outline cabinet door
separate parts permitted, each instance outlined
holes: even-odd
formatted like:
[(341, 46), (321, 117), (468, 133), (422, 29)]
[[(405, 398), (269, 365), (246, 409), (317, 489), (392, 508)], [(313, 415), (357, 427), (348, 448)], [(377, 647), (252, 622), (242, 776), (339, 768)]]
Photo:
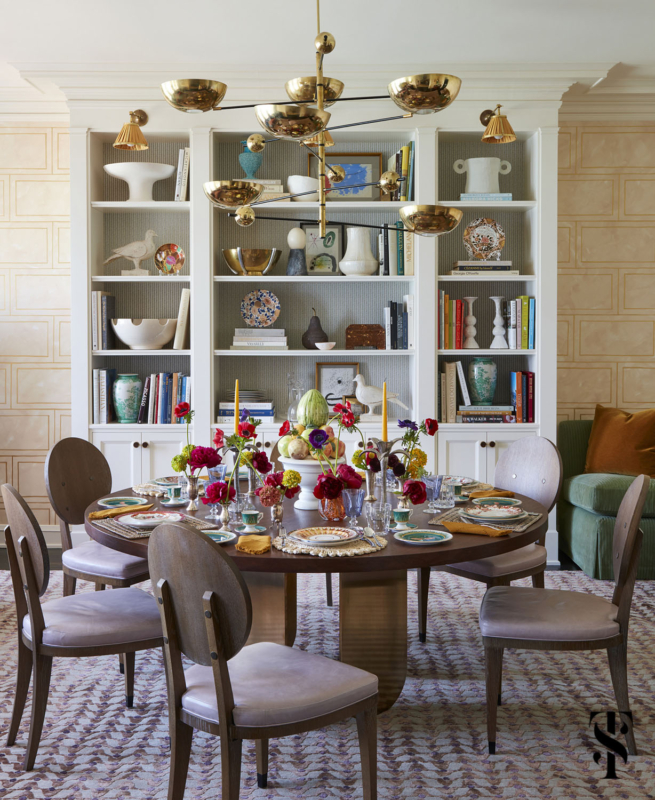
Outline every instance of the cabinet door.
[(179, 424), (179, 431), (146, 431), (142, 432), (141, 458), (142, 481), (145, 482), (160, 477), (168, 476), (174, 474), (171, 465), (172, 458), (181, 452), (186, 443), (186, 426)]
[(121, 426), (117, 425), (117, 430), (108, 431), (94, 430), (92, 436), (92, 443), (103, 453), (109, 464), (112, 475), (112, 489), (116, 491), (134, 486), (142, 481), (141, 458), (141, 433), (131, 430), (121, 430)]
[(279, 425), (272, 426), (270, 425), (263, 424), (257, 427), (257, 435), (255, 441), (261, 450), (265, 452), (269, 458), (276, 443), (280, 437), (278, 436)]
[(487, 482), (487, 458), (486, 454), (487, 446), (486, 437), (483, 431), (467, 431), (446, 431), (438, 433), (438, 468), (439, 474), (459, 475), (474, 478), (482, 482)]
[(533, 430), (524, 431), (516, 430), (517, 426), (512, 426), (513, 430), (509, 431), (489, 431), (487, 434), (487, 446), (486, 450), (487, 468), (487, 482), (493, 483), (496, 464), (502, 453), (504, 453), (512, 443), (526, 436), (533, 436), (537, 434)]

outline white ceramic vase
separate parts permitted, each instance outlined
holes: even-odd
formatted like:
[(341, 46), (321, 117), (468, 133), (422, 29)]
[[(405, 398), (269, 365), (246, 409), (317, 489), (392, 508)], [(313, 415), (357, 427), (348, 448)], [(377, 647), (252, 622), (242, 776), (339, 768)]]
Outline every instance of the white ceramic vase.
[(152, 194), (154, 183), (171, 176), (176, 169), (173, 165), (144, 162), (123, 162), (104, 165), (104, 170), (113, 177), (123, 180), (128, 183), (130, 201), (145, 202), (153, 201)]
[(488, 298), (495, 303), (495, 312), (493, 332), (494, 337), (490, 347), (492, 349), (508, 349), (508, 344), (505, 338), (505, 326), (504, 319), (502, 315), (502, 302), (504, 298), (502, 295)]
[(473, 316), (473, 304), (477, 297), (464, 297), (463, 299), (467, 304), (467, 314), (464, 319), (464, 334), (463, 349), (479, 349), (479, 346), (475, 339), (477, 331), (475, 325), (477, 321), (475, 316)]
[(511, 164), (496, 157), (481, 157), (483, 158), (460, 159), (454, 162), (453, 167), (454, 171), (460, 174), (467, 173), (465, 193), (496, 194), (500, 192), (499, 185), (499, 174), (508, 174), (511, 170)]
[(340, 271), (345, 275), (361, 275), (365, 276), (372, 275), (377, 272), (379, 264), (372, 251), (369, 228), (349, 227), (347, 231), (347, 249), (343, 259), (339, 264)]
[[(295, 502), (295, 508), (299, 510), (318, 510), (319, 504), (319, 500), (315, 497), (313, 493), (318, 477), (323, 473), (323, 469), (317, 460), (310, 458), (301, 460), (280, 457), (279, 460), (283, 465), (284, 469), (294, 470), (298, 472), (301, 476), (300, 492)], [(345, 459), (341, 458), (338, 463), (346, 463)]]

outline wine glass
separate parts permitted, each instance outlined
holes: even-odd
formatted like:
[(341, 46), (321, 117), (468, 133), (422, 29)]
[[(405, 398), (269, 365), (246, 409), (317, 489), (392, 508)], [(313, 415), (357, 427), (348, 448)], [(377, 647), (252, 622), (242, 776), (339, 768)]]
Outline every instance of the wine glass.
[(347, 488), (343, 490), (343, 500), (345, 512), (349, 517), (349, 524), (351, 527), (358, 528), (358, 518), (362, 512), (365, 493), (364, 489)]

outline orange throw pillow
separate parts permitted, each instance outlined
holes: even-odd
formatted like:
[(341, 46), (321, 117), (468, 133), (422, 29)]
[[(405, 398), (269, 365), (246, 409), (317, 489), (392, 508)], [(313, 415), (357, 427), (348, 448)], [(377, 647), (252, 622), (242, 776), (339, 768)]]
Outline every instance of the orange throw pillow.
[(634, 476), (642, 474), (655, 478), (655, 409), (631, 413), (615, 408), (607, 408), (597, 404), (586, 456), (585, 473), (610, 473)]

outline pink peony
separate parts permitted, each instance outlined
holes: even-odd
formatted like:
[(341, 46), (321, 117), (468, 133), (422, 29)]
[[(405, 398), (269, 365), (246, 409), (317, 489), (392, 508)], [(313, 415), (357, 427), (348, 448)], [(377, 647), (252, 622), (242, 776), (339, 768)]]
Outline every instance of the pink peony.
[(335, 499), (341, 495), (343, 486), (341, 481), (333, 475), (320, 474), (317, 480), (317, 484), (313, 491), (314, 496), (319, 499), (325, 499), (330, 500)]
[(214, 448), (198, 446), (193, 449), (188, 460), (188, 465), (192, 473), (203, 468), (212, 468), (221, 464), (222, 458)]
[(413, 480), (408, 480), (404, 483), (403, 490), (403, 495), (408, 498), (413, 505), (419, 505), (425, 503), (427, 499), (426, 488), (424, 482)]
[(230, 485), (228, 491), (228, 483), (217, 481), (207, 486), (205, 492), (205, 497), (201, 499), (204, 504), (220, 504), (225, 505), (233, 500), (237, 494), (234, 486)]
[(362, 484), (362, 477), (349, 465), (341, 464), (337, 469), (337, 476), (343, 483), (345, 488), (360, 489)]

